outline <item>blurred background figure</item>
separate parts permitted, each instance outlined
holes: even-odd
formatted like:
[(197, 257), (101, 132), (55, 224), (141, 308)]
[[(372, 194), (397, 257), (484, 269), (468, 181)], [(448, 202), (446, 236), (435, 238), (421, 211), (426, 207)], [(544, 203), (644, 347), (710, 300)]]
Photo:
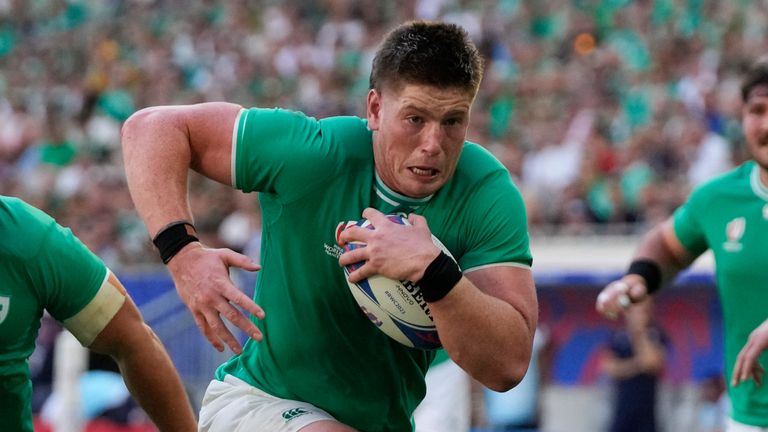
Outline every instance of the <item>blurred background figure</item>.
[(612, 334), (604, 356), (603, 369), (613, 380), (613, 408), (608, 432), (656, 432), (659, 428), (657, 422), (657, 388), (665, 366), (665, 358), (669, 342), (665, 332), (653, 322), (653, 299), (647, 299), (639, 303), (629, 306), (625, 314), (625, 326)]
[(439, 350), (426, 375), (426, 395), (413, 414), (417, 432), (464, 432), (469, 430), (471, 422), (471, 388), (472, 378), (454, 362), (450, 358), (444, 349)]
[(695, 430), (699, 432), (724, 432), (726, 429), (726, 421), (728, 417), (729, 403), (725, 383), (725, 379), (722, 373), (718, 372), (712, 374), (701, 382), (700, 387), (700, 397), (697, 409), (695, 415)]
[(502, 393), (483, 388), (481, 395), (484, 414), (482, 422), (485, 426), (479, 429), (474, 429), (478, 432), (538, 432), (541, 421), (541, 387), (543, 383), (543, 375), (548, 365), (545, 360), (549, 344), (547, 327), (539, 326), (536, 331), (534, 338), (532, 356), (526, 376), (517, 387)]

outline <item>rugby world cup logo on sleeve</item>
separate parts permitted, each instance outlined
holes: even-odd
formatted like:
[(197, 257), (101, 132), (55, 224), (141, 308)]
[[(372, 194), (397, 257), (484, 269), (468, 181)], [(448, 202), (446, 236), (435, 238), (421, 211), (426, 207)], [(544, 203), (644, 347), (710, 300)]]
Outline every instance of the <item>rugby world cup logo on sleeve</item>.
[(730, 252), (737, 252), (742, 249), (742, 245), (740, 241), (744, 234), (746, 227), (746, 221), (744, 217), (738, 217), (730, 221), (726, 226), (726, 240), (723, 245), (723, 250)]
[(0, 325), (5, 320), (8, 314), (10, 306), (10, 297), (8, 296), (4, 296), (0, 295)]

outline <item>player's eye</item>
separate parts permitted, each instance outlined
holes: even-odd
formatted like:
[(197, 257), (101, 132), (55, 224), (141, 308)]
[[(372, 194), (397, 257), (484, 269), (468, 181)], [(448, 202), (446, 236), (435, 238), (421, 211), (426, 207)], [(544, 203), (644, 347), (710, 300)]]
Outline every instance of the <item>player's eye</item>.
[(451, 118), (444, 120), (443, 124), (447, 126), (454, 126), (461, 125), (463, 121), (461, 118)]
[(421, 117), (417, 116), (410, 116), (406, 119), (408, 123), (416, 125), (421, 124), (423, 123), (423, 119)]

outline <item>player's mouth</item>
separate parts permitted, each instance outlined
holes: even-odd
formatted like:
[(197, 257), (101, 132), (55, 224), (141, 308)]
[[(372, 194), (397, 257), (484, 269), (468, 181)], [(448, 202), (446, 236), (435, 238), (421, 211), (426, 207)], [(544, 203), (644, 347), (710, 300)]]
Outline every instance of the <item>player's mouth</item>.
[(409, 167), (409, 170), (416, 175), (420, 177), (433, 177), (437, 175), (439, 171), (435, 169), (424, 167), (415, 167), (411, 166), (413, 167)]

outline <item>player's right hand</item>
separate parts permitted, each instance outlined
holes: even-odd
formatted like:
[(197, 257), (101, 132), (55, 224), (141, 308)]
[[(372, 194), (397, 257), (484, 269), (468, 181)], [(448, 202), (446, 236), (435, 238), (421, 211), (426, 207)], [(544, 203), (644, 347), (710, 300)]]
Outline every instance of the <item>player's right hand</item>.
[(630, 274), (608, 284), (599, 294), (596, 301), (596, 310), (604, 316), (610, 319), (615, 319), (622, 315), (632, 303), (639, 302), (647, 297), (647, 288), (644, 280), (641, 276)]
[(263, 310), (237, 287), (229, 277), (229, 267), (237, 267), (250, 271), (256, 271), (262, 268), (248, 257), (228, 249), (210, 249), (195, 241), (186, 246), (169, 261), (168, 268), (172, 275), (178, 294), (192, 314), (197, 325), (208, 340), (219, 352), (224, 351), (224, 343), (236, 354), (242, 353), (242, 346), (224, 323), (222, 316), (257, 341), (262, 340), (262, 334), (252, 321), (236, 307), (240, 307), (259, 319), (263, 319), (265, 315)]
[(738, 354), (732, 374), (731, 385), (735, 386), (751, 378), (754, 380), (756, 385), (760, 387), (765, 372), (759, 361), (761, 353), (768, 348), (768, 320), (766, 320), (749, 335), (747, 342)]

